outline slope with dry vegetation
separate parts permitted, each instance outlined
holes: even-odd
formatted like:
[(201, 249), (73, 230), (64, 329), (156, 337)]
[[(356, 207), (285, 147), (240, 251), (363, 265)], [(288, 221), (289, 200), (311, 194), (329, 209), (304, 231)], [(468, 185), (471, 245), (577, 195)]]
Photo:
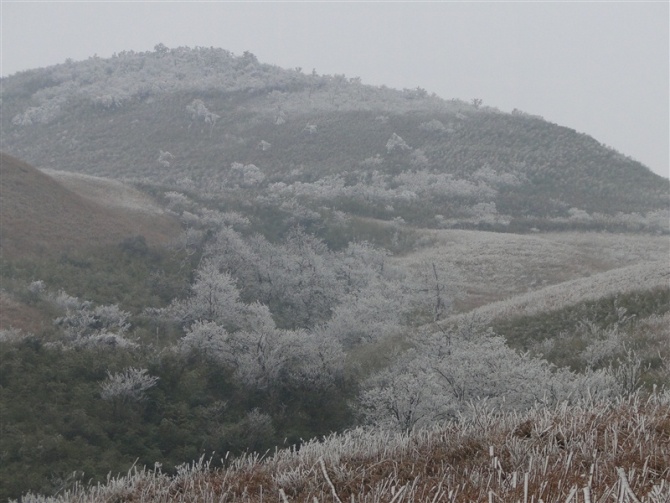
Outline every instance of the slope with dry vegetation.
[(23, 502), (73, 502), (124, 501), (169, 502), (221, 501), (257, 503), (262, 501), (305, 502), (463, 502), (478, 501), (501, 502), (635, 502), (664, 503), (670, 500), (670, 393), (645, 396), (634, 394), (615, 403), (563, 404), (553, 409), (537, 408), (523, 414), (512, 413), (502, 414), (475, 408), (460, 421), (406, 434), (359, 430), (308, 442), (298, 449), (284, 449), (266, 458), (253, 455), (234, 460), (224, 468), (211, 469), (210, 463), (202, 462), (182, 466), (174, 477), (166, 476), (160, 470), (132, 469), (128, 474), (94, 487), (78, 486), (56, 497), (25, 496)]
[(130, 236), (143, 235), (150, 244), (165, 243), (179, 234), (180, 227), (178, 222), (167, 216), (127, 207), (109, 208), (69, 190), (54, 179), (26, 163), (5, 154), (0, 155), (0, 228), (2, 233), (0, 247), (4, 258), (14, 258), (32, 256), (54, 256), (66, 251), (79, 250), (117, 243)]

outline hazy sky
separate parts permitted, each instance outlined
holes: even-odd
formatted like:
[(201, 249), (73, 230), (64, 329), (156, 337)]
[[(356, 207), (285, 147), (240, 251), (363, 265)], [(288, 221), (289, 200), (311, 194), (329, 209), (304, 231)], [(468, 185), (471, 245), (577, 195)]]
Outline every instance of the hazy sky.
[(444, 98), (483, 99), (484, 103), (508, 112), (516, 108), (590, 135), (641, 162), (665, 177), (669, 176), (670, 1), (651, 2), (232, 2), (42, 1), (38, 2), (1, 0), (1, 75), (6, 76), (18, 71), (60, 63), (68, 57), (79, 61), (95, 54), (104, 58), (122, 50), (149, 51), (156, 45), (221, 47), (239, 55), (247, 49), (256, 55), (261, 62), (350, 77), (361, 77), (364, 83), (399, 88), (424, 88)]

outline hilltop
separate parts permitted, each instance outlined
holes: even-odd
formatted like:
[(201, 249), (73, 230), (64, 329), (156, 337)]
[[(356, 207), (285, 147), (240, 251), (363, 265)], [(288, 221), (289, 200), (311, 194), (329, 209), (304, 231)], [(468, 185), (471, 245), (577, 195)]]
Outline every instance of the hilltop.
[(595, 139), (520, 111), (505, 113), (478, 103), (442, 99), (420, 88), (400, 91), (365, 85), (357, 78), (302, 73), (259, 62), (252, 53), (236, 56), (222, 49), (157, 47), (154, 52), (126, 52), (107, 59), (96, 58), (23, 72), (3, 79), (2, 132), (5, 149), (39, 167), (117, 178), (128, 178), (225, 199), (229, 208), (251, 201), (273, 207), (294, 199), (313, 209), (323, 207), (386, 220), (401, 218), (410, 224), (434, 228), (471, 228), (516, 231), (539, 229), (590, 229), (667, 231), (669, 181)]

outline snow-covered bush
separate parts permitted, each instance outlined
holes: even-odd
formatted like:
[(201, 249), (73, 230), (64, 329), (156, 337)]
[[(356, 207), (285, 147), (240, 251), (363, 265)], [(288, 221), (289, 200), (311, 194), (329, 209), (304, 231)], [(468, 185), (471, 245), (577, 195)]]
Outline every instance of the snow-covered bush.
[(414, 348), (402, 354), (388, 367), (370, 377), (363, 385), (361, 403), (365, 416), (370, 423), (403, 430), (430, 424), (465, 412), (470, 404), (485, 400), (487, 407), (505, 411), (527, 410), (537, 403), (554, 404), (569, 400), (613, 398), (623, 390), (614, 377), (606, 371), (590, 371), (583, 374), (576, 374), (566, 369), (556, 371), (545, 361), (518, 353), (509, 347), (502, 337), (469, 328), (464, 330), (420, 334), (415, 340)]
[(394, 151), (402, 151), (411, 150), (411, 148), (400, 136), (395, 133), (394, 132), (387, 142), (386, 145), (387, 152), (390, 153)]
[(207, 108), (202, 100), (198, 99), (194, 99), (186, 108), (186, 112), (190, 115), (192, 121), (201, 121), (209, 125), (215, 125), (220, 116), (212, 112)]
[(125, 336), (130, 327), (129, 319), (130, 313), (122, 310), (116, 305), (104, 305), (94, 306), (92, 302), (84, 301), (60, 291), (51, 301), (66, 312), (63, 316), (54, 319), (54, 325), (62, 330), (63, 338), (52, 344), (66, 348), (127, 348), (136, 347), (135, 343), (128, 340)]
[(244, 316), (244, 306), (240, 300), (239, 293), (236, 285), (236, 281), (229, 273), (220, 271), (219, 267), (214, 262), (210, 260), (203, 263), (196, 273), (195, 281), (192, 285), (190, 293), (186, 299), (174, 300), (167, 310), (170, 315), (184, 324), (189, 325), (195, 321), (208, 322), (213, 322), (230, 329), (237, 329), (243, 324)]
[(419, 127), (422, 130), (430, 132), (445, 133), (447, 130), (444, 124), (440, 121), (434, 118), (433, 120), (426, 122), (421, 123)]
[(248, 188), (258, 186), (265, 179), (265, 175), (258, 167), (253, 164), (246, 165), (236, 162), (231, 165), (228, 181), (232, 183), (237, 184), (241, 187)]
[(101, 383), (101, 389), (100, 396), (105, 400), (113, 400), (117, 399), (123, 402), (138, 402), (145, 399), (145, 392), (156, 385), (160, 378), (149, 375), (147, 369), (139, 369), (130, 367), (121, 372), (113, 373), (107, 371), (107, 379)]

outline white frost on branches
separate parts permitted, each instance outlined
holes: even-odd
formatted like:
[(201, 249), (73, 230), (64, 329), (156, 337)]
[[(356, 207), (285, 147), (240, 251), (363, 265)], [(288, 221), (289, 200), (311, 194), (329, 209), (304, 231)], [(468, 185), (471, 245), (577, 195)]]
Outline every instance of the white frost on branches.
[(145, 392), (156, 385), (159, 379), (158, 377), (148, 375), (148, 370), (129, 367), (123, 371), (113, 374), (107, 370), (107, 379), (101, 383), (101, 391), (100, 395), (102, 399), (107, 400), (119, 399), (123, 402), (139, 402), (145, 400)]
[(264, 174), (255, 164), (249, 164), (245, 165), (235, 161), (231, 166), (230, 173), (228, 177), (228, 181), (236, 185), (247, 188), (258, 186), (265, 178)]
[(216, 264), (212, 261), (206, 261), (197, 272), (195, 281), (191, 287), (191, 292), (188, 298), (181, 300), (174, 301), (168, 309), (170, 314), (187, 325), (195, 321), (208, 322), (213, 322), (229, 329), (235, 329), (242, 325), (245, 312), (245, 307), (240, 300), (235, 278), (226, 272), (221, 272)]
[(402, 354), (388, 367), (370, 377), (363, 385), (361, 405), (368, 422), (392, 429), (409, 430), (465, 413), (471, 404), (485, 400), (487, 405), (502, 411), (525, 410), (538, 403), (553, 404), (568, 400), (610, 398), (620, 393), (621, 387), (614, 376), (605, 371), (589, 371), (582, 375), (564, 369), (556, 370), (546, 361), (518, 353), (508, 346), (503, 338), (490, 333), (469, 329), (425, 334), (415, 340), (415, 347)]
[(443, 123), (437, 119), (433, 119), (433, 120), (426, 122), (420, 124), (419, 129), (429, 132), (443, 133), (447, 132), (447, 129)]
[(400, 136), (395, 133), (394, 132), (387, 142), (386, 145), (387, 152), (390, 153), (397, 150), (402, 151), (411, 150), (411, 148)]
[(188, 106), (187, 104), (186, 110), (190, 115), (192, 121), (201, 121), (209, 125), (214, 126), (216, 122), (220, 117), (220, 116), (212, 112), (207, 108), (202, 100), (198, 99), (194, 99)]
[(174, 160), (174, 155), (167, 151), (159, 150), (159, 156), (157, 160), (160, 165), (164, 167), (170, 167), (170, 161)]
[(66, 312), (63, 316), (54, 319), (54, 325), (62, 329), (64, 337), (57, 345), (67, 348), (84, 348), (88, 347), (115, 348), (133, 348), (137, 345), (124, 337), (130, 326), (129, 319), (130, 313), (122, 310), (116, 305), (103, 305), (95, 306), (89, 301), (84, 301), (60, 291), (51, 301)]

